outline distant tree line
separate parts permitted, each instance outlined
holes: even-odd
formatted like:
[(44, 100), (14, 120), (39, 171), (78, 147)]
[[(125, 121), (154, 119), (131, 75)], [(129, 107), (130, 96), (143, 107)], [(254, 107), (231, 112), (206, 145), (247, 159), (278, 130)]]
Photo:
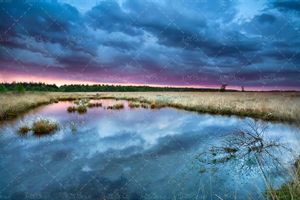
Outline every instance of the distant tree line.
[[(166, 91), (218, 91), (218, 89), (209, 89), (197, 88), (163, 87), (141, 86), (130, 86), (112, 85), (100, 84), (88, 85), (78, 84), (66, 85), (58, 86), (54, 84), (36, 83), (16, 82), (11, 83), (0, 83), (0, 92), (11, 91), (15, 91), (21, 93), (27, 91), (33, 91), (56, 92), (143, 92)], [(228, 91), (236, 91), (234, 90), (225, 90)]]
[(59, 89), (59, 87), (53, 84), (35, 83), (28, 83), (24, 82), (20, 83), (12, 82), (14, 83), (1, 83), (0, 87), (0, 91), (15, 91), (19, 92), (32, 91), (58, 91)]

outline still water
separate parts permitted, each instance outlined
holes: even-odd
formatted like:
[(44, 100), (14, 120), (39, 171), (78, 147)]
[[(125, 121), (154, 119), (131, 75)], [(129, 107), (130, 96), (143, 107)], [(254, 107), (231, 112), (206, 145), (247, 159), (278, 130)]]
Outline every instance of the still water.
[[(35, 109), (14, 121), (4, 123), (0, 125), (0, 199), (121, 199), (246, 199), (263, 199), (266, 187), (260, 171), (255, 168), (249, 169), (240, 169), (238, 161), (215, 166), (214, 170), (205, 171), (197, 160), (201, 152), (206, 151), (213, 145), (221, 144), (223, 139), (245, 125), (244, 121), (254, 121), (250, 119), (201, 114), (169, 108), (156, 109), (128, 108), (128, 101), (117, 101), (124, 104), (126, 109), (118, 110), (110, 110), (102, 108), (117, 103), (113, 100), (101, 100), (103, 107), (97, 108), (90, 108), (86, 114), (68, 113), (66, 110), (73, 102), (60, 102)], [(265, 134), (267, 138), (273, 139), (285, 144), (295, 152), (290, 154), (285, 153), (277, 155), (284, 165), (289, 166), (295, 161), (295, 157), (300, 151), (300, 132), (298, 128), (278, 123), (267, 123), (268, 127)], [(26, 122), (30, 124), (36, 119), (41, 117), (59, 122), (61, 129), (54, 134), (44, 137), (34, 137), (31, 132), (26, 136), (21, 136), (17, 134), (18, 127)], [(278, 186), (287, 181), (288, 176), (277, 172), (273, 168), (271, 177), (273, 185)]]

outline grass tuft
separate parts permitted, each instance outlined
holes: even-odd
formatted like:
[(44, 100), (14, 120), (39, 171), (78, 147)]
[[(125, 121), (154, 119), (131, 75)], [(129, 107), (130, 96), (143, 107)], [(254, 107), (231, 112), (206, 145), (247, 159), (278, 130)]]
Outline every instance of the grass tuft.
[(149, 104), (145, 103), (141, 103), (141, 107), (147, 109), (149, 108)]
[(88, 105), (90, 100), (91, 99), (78, 99), (74, 101), (74, 104), (79, 105)]
[(57, 99), (50, 99), (50, 103), (59, 103), (59, 100)]
[(156, 107), (157, 106), (153, 103), (151, 103), (150, 106), (151, 109), (155, 109)]
[(153, 109), (158, 109), (168, 106), (162, 103), (154, 102), (153, 102), (150, 104), (150, 108)]
[(87, 107), (84, 105), (80, 105), (77, 107), (77, 111), (79, 114), (83, 114), (87, 112)]
[(35, 121), (32, 126), (31, 130), (32, 130), (34, 135), (40, 136), (49, 134), (53, 133), (59, 129), (59, 127), (58, 123), (51, 121), (47, 119), (42, 119)]
[(67, 110), (69, 113), (76, 112), (76, 110), (77, 110), (75, 106), (69, 106), (67, 109)]
[(98, 102), (94, 103), (89, 103), (88, 106), (89, 108), (98, 107), (102, 107), (102, 103)]
[(140, 103), (134, 102), (129, 102), (128, 107), (129, 105), (129, 108), (133, 109), (134, 108), (138, 108), (142, 105)]
[(112, 106), (108, 106), (107, 109), (118, 110), (125, 108), (123, 107), (125, 106), (121, 103), (117, 103), (119, 104), (116, 104)]
[(32, 129), (26, 125), (24, 125), (20, 127), (19, 126), (18, 133), (22, 135), (25, 135)]

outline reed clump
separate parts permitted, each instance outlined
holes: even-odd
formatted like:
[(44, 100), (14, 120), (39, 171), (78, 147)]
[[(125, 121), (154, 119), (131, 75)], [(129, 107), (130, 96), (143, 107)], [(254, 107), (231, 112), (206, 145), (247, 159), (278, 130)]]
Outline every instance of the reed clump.
[(59, 100), (57, 99), (50, 99), (50, 103), (59, 103)]
[(18, 133), (21, 135), (25, 135), (32, 130), (31, 129), (29, 126), (25, 125), (24, 125), (18, 128)]
[(141, 104), (137, 102), (129, 102), (128, 104), (129, 108), (131, 108), (132, 109), (141, 107)]
[(88, 106), (90, 108), (97, 107), (95, 108), (99, 107), (102, 107), (102, 103), (100, 102), (97, 102), (93, 103), (89, 103)]
[(32, 124), (32, 126), (31, 130), (32, 130), (34, 135), (40, 136), (49, 134), (53, 133), (59, 129), (59, 124), (53, 121), (46, 119), (40, 119), (36, 121)]
[(150, 104), (150, 108), (153, 109), (158, 109), (169, 106), (161, 102), (153, 102)]
[(116, 104), (112, 106), (108, 106), (107, 109), (115, 110), (119, 110), (124, 108), (124, 105), (121, 103), (117, 103), (119, 104)]
[(79, 105), (86, 105), (87, 107), (88, 103), (89, 105), (90, 99), (78, 99), (74, 101), (74, 104)]
[(74, 106), (69, 106), (67, 109), (68, 112), (71, 113), (76, 112), (77, 108)]
[(149, 104), (145, 103), (141, 103), (141, 107), (147, 109), (149, 108)]
[(77, 111), (79, 114), (83, 114), (87, 112), (87, 108), (100, 107), (102, 107), (102, 103), (100, 102), (98, 102), (90, 103), (90, 99), (76, 99), (74, 102), (74, 104), (77, 106), (69, 106), (67, 109), (68, 112), (72, 113)]
[(77, 107), (77, 111), (79, 114), (83, 114), (87, 112), (87, 107), (84, 105), (80, 105)]
[(79, 114), (83, 114), (87, 112), (87, 106), (83, 105), (78, 105), (80, 106), (75, 107), (77, 106), (70, 106), (67, 108), (67, 112), (72, 113), (76, 112), (76, 110)]

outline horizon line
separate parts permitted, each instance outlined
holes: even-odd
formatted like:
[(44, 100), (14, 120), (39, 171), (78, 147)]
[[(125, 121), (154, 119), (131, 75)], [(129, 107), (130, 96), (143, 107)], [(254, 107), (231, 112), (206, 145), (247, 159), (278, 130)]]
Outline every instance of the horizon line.
[[(75, 81), (72, 83), (68, 82), (59, 84), (54, 82), (48, 83), (50, 82), (32, 81), (2, 81), (0, 84), (4, 84), (23, 83), (30, 83), (37, 84), (39, 83), (51, 85), (55, 85), (58, 87), (65, 85), (69, 86), (70, 85), (85, 85), (89, 86), (96, 85), (120, 86), (122, 87), (125, 86), (148, 87), (168, 88), (189, 89), (207, 89), (216, 90), (220, 89), (220, 86), (214, 85), (206, 85), (208, 86), (200, 85), (178, 85), (156, 84), (150, 84), (128, 83), (111, 83), (99, 82), (79, 81)], [(288, 91), (296, 92), (300, 92), (300, 88), (296, 88), (292, 89), (288, 88), (284, 89), (276, 87), (268, 86), (244, 86), (245, 92), (262, 92), (283, 91), (290, 92)], [(225, 90), (230, 90), (241, 91), (241, 86), (229, 85), (227, 85), (227, 89)]]

